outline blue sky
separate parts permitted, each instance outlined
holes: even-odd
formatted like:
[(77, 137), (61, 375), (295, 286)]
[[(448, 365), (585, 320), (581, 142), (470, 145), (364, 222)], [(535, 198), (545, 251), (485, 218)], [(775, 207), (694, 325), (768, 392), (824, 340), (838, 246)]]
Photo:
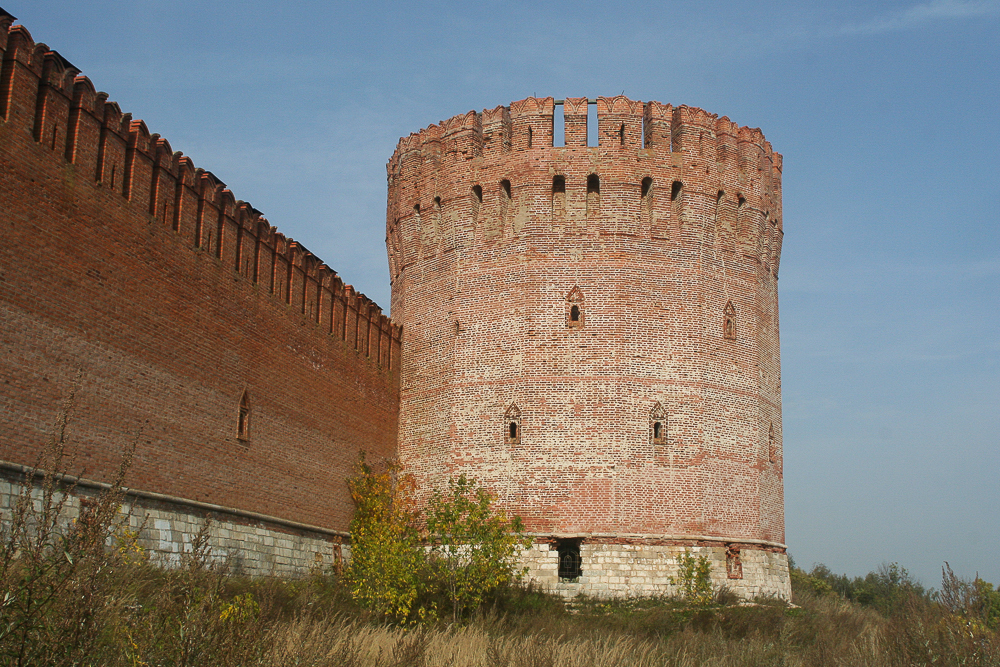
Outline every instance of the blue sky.
[(534, 94), (553, 97), (613, 95), (698, 106), (761, 130), (784, 157), (784, 241), (780, 281), (787, 544), (799, 565), (823, 562), (836, 571), (862, 575), (883, 562), (898, 561), (928, 585), (939, 585), (941, 563), (947, 559), (958, 574), (1000, 583), (1000, 305), (996, 292), (1000, 258), (1000, 0), (805, 3), (789, 2), (427, 2), (82, 2), (5, 0), (3, 7), (122, 105), (261, 211), (282, 231), (297, 239), (367, 295), (388, 309), (389, 291), (384, 243), (385, 165), (399, 137), (455, 114), (496, 106)]

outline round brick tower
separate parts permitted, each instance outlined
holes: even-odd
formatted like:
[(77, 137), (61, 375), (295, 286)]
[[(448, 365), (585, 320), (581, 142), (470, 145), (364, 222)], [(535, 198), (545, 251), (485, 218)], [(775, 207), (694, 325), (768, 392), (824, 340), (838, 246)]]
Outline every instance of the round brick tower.
[[(714, 582), (744, 593), (790, 594), (784, 539), (777, 277), (782, 235), (781, 158), (759, 132), (696, 108), (603, 97), (596, 99), (599, 145), (587, 147), (587, 98), (531, 98), (490, 110), (457, 116), (402, 139), (388, 165), (387, 243), (392, 287), (392, 320), (403, 327), (399, 445), (401, 458), (425, 489), (465, 472), (493, 490), (504, 507), (521, 516), (537, 540), (524, 557), (533, 578), (550, 589), (599, 595), (669, 593), (679, 554), (687, 550), (710, 557)], [(553, 146), (553, 114), (562, 103), (566, 146)]]

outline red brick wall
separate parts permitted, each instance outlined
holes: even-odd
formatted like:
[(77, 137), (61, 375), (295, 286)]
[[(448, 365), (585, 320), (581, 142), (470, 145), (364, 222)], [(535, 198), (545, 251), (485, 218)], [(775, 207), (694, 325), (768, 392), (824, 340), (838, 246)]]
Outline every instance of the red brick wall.
[[(259, 213), (145, 127), (120, 110), (65, 61), (18, 26), (8, 30), (9, 16), (0, 30), (0, 226), (0, 419), (3, 425), (0, 459), (30, 465), (51, 437), (61, 404), (75, 386), (76, 396), (67, 433), (72, 472), (106, 480), (117, 467), (121, 448), (134, 438), (138, 444), (128, 484), (136, 488), (248, 510), (335, 529), (346, 529), (352, 509), (344, 481), (362, 448), (377, 456), (393, 454), (397, 439), (399, 332), (372, 302), (356, 293), (302, 246), (275, 231)], [(249, 391), (251, 414), (249, 441), (237, 439), (239, 400)]]
[[(701, 535), (780, 542), (784, 540), (777, 287), (782, 221), (780, 185), (781, 159), (760, 133), (701, 110), (617, 97), (597, 99), (599, 146), (586, 147), (586, 98), (566, 99), (567, 147), (552, 147), (554, 100), (531, 98), (483, 112), (457, 116), (402, 139), (390, 162), (387, 228), (394, 319), (405, 331), (401, 384), (400, 454), (426, 487), (464, 471), (486, 482), (535, 532), (592, 535)], [(652, 443), (650, 416), (656, 402), (666, 411), (667, 444)], [(521, 413), (520, 442), (508, 443), (504, 413), (515, 402)], [(575, 286), (582, 292), (580, 325), (568, 322), (569, 294)], [(724, 337), (724, 310), (730, 301), (735, 311), (735, 341)], [(554, 176), (565, 178), (565, 193), (553, 192)], [(587, 188), (590, 175), (599, 177), (599, 188)]]

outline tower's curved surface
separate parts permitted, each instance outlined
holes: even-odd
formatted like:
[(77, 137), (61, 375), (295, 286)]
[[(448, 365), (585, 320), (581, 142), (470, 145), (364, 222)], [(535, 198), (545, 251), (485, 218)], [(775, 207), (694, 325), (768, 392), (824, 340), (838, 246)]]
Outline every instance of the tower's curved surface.
[(387, 243), (392, 284), (392, 319), (403, 327), (399, 445), (402, 458), (425, 488), (465, 471), (489, 487), (537, 535), (535, 548), (525, 555), (534, 577), (547, 586), (600, 595), (668, 591), (679, 552), (689, 548), (713, 558), (713, 577), (744, 593), (789, 594), (784, 538), (777, 279), (782, 235), (781, 158), (759, 132), (695, 108), (616, 98), (597, 98), (599, 146), (587, 147), (587, 98), (564, 99), (565, 146), (553, 146), (553, 98), (531, 98), (479, 113), (457, 116), (402, 139), (388, 165)]

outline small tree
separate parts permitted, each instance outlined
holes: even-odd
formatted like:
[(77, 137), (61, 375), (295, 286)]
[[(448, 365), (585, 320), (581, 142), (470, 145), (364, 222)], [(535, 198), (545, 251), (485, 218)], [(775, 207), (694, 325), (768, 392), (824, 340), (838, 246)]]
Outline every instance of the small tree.
[(713, 600), (713, 593), (710, 576), (710, 564), (708, 558), (704, 555), (695, 556), (686, 550), (678, 559), (679, 568), (677, 577), (671, 577), (671, 583), (678, 586), (680, 595), (686, 602), (697, 605), (707, 605)]
[(522, 535), (523, 526), (519, 517), (509, 517), (504, 510), (494, 508), (492, 494), (464, 475), (450, 480), (446, 490), (435, 489), (426, 510), (426, 523), (430, 545), (430, 563), (433, 579), (451, 604), (453, 621), (457, 621), (466, 610), (480, 605), (489, 594), (522, 574), (515, 571), (520, 550), (528, 548), (532, 540)]
[(417, 512), (413, 496), (415, 484), (411, 475), (403, 474), (397, 462), (389, 461), (381, 472), (376, 472), (365, 462), (364, 452), (355, 467), (355, 475), (347, 482), (356, 510), (350, 526), (351, 546), (351, 563), (344, 573), (353, 598), (379, 615), (399, 621), (406, 621), (412, 614), (421, 590), (420, 577), (425, 559), (419, 533), (416, 527)]

